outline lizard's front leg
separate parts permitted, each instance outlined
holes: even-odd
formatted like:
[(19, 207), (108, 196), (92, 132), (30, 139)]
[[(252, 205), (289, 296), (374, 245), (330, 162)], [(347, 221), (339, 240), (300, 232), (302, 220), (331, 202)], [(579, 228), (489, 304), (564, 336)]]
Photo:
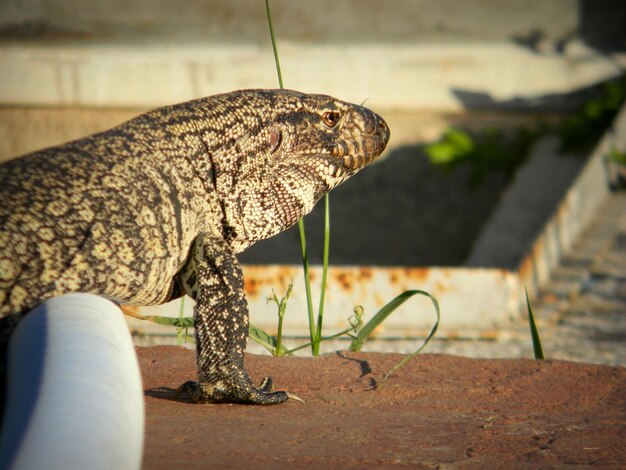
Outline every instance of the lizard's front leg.
[(265, 379), (259, 389), (254, 385), (244, 368), (243, 361), (248, 333), (248, 309), (244, 292), (242, 272), (234, 254), (224, 240), (217, 236), (202, 233), (195, 241), (190, 258), (180, 276), (184, 290), (195, 299), (194, 324), (196, 335), (197, 362), (199, 378), (198, 382), (187, 382), (179, 388), (178, 393), (186, 392), (193, 401), (207, 403), (229, 402), (265, 405), (281, 403), (288, 399), (287, 393), (279, 391), (271, 392), (271, 380)]

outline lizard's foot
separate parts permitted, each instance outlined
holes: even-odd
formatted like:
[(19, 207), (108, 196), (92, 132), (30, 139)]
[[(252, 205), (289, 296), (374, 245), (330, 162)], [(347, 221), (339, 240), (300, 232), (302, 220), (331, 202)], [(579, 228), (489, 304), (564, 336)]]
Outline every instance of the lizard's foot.
[(271, 391), (272, 387), (272, 379), (268, 377), (263, 380), (258, 388), (248, 381), (236, 382), (223, 380), (212, 383), (206, 383), (190, 381), (184, 383), (177, 390), (175, 396), (185, 393), (193, 401), (197, 403), (238, 403), (258, 405), (269, 405), (281, 403), (294, 396), (282, 391)]

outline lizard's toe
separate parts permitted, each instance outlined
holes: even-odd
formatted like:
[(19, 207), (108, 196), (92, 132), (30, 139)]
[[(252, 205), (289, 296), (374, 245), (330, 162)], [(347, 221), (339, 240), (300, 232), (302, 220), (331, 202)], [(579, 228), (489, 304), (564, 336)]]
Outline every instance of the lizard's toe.
[(175, 393), (174, 397), (177, 398), (183, 394), (187, 395), (193, 402), (198, 403), (202, 402), (202, 393), (197, 382), (191, 381), (187, 381), (179, 386)]
[(272, 377), (265, 377), (261, 382), (259, 386), (259, 390), (263, 392), (272, 392), (273, 382), (271, 378)]
[(262, 382), (259, 388), (255, 387), (250, 383), (243, 384), (231, 383), (220, 381), (214, 384), (189, 381), (181, 385), (175, 393), (175, 398), (184, 393), (195, 403), (238, 403), (258, 405), (269, 405), (282, 403), (289, 399), (289, 393), (282, 391), (271, 391), (272, 387), (272, 380), (266, 377)]

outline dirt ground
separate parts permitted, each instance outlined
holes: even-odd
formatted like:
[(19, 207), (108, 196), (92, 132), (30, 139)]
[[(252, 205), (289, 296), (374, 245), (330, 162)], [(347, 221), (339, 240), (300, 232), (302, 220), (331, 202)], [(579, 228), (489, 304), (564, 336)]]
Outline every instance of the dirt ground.
[(626, 468), (626, 368), (557, 361), (471, 359), (453, 356), (424, 354), (415, 358), (375, 392), (372, 387), (402, 357), (394, 354), (340, 352), (316, 358), (278, 358), (248, 355), (245, 363), (255, 381), (269, 374), (278, 388), (293, 392), (305, 400), (304, 404), (292, 400), (282, 405), (263, 407), (232, 405), (198, 405), (172, 398), (177, 385), (195, 377), (195, 352), (171, 345), (137, 349), (144, 380), (146, 407), (146, 435), (143, 466), (147, 469), (202, 468), (379, 468), (384, 467), (441, 468), (550, 468), (568, 465)]

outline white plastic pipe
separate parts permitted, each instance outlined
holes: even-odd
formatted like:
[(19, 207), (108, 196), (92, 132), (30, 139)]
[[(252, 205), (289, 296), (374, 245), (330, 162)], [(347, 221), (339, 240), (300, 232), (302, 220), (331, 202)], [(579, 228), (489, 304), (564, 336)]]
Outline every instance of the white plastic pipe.
[(27, 314), (13, 334), (8, 347), (6, 410), (0, 438), (0, 469), (86, 469), (91, 470), (136, 469), (140, 467), (143, 448), (144, 422), (143, 393), (138, 363), (129, 332), (120, 309), (110, 301), (90, 294), (70, 294), (49, 300)]

